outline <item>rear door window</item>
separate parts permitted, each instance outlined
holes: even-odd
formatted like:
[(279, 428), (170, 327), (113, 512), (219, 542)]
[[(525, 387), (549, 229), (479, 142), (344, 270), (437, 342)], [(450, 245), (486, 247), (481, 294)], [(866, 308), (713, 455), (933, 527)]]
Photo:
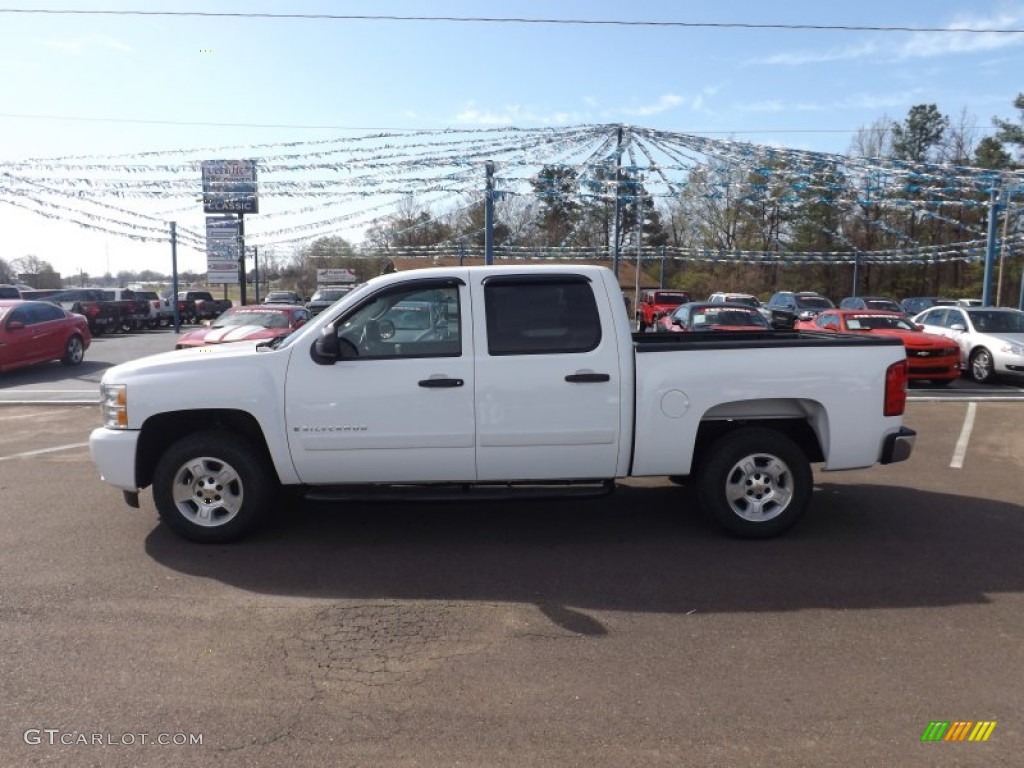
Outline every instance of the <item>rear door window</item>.
[(513, 278), (490, 278), (484, 282), (488, 353), (493, 356), (538, 354), (581, 353), (595, 349), (601, 341), (601, 322), (592, 288), (585, 277), (566, 276), (539, 279)]

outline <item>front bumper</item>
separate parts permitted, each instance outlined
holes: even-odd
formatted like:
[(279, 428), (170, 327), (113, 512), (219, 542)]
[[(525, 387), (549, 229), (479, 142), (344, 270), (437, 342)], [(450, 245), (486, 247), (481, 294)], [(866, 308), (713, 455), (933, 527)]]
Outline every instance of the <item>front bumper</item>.
[(904, 461), (910, 457), (916, 438), (917, 432), (903, 425), (898, 432), (890, 434), (885, 437), (880, 463), (889, 464)]
[(134, 492), (138, 490), (136, 478), (136, 451), (140, 432), (136, 430), (117, 430), (100, 427), (91, 432), (89, 440), (90, 455), (100, 474), (101, 480), (122, 490)]

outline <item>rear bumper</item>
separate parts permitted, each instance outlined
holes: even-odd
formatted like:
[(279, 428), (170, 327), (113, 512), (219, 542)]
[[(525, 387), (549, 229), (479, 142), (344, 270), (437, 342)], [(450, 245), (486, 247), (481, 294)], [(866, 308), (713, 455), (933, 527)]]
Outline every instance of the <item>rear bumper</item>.
[(904, 461), (910, 457), (916, 438), (917, 432), (907, 427), (900, 427), (898, 432), (887, 435), (884, 441), (881, 459), (881, 464), (889, 464)]

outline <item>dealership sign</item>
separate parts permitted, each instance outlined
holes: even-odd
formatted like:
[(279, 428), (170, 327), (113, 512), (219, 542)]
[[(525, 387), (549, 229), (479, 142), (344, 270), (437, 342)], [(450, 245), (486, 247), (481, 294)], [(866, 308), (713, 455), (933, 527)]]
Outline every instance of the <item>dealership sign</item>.
[(240, 251), (239, 242), (239, 220), (233, 216), (207, 216), (206, 221), (207, 284), (238, 284), (239, 258)]
[(357, 282), (358, 278), (354, 271), (350, 269), (332, 268), (317, 268), (317, 283), (322, 285), (325, 284), (341, 284)]
[(208, 160), (201, 163), (204, 213), (233, 213), (237, 214), (258, 213), (258, 204), (255, 160)]

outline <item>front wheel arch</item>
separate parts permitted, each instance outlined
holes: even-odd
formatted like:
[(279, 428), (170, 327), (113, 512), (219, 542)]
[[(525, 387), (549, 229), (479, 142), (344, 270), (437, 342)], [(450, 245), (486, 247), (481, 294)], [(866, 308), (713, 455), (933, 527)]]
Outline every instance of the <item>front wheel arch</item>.
[(157, 414), (147, 419), (141, 429), (136, 455), (136, 481), (139, 488), (145, 488), (153, 482), (153, 476), (156, 465), (164, 451), (173, 443), (187, 435), (212, 429), (228, 431), (241, 437), (261, 453), (276, 483), (281, 481), (275, 471), (265, 435), (258, 421), (248, 412), (230, 409), (198, 409)]

